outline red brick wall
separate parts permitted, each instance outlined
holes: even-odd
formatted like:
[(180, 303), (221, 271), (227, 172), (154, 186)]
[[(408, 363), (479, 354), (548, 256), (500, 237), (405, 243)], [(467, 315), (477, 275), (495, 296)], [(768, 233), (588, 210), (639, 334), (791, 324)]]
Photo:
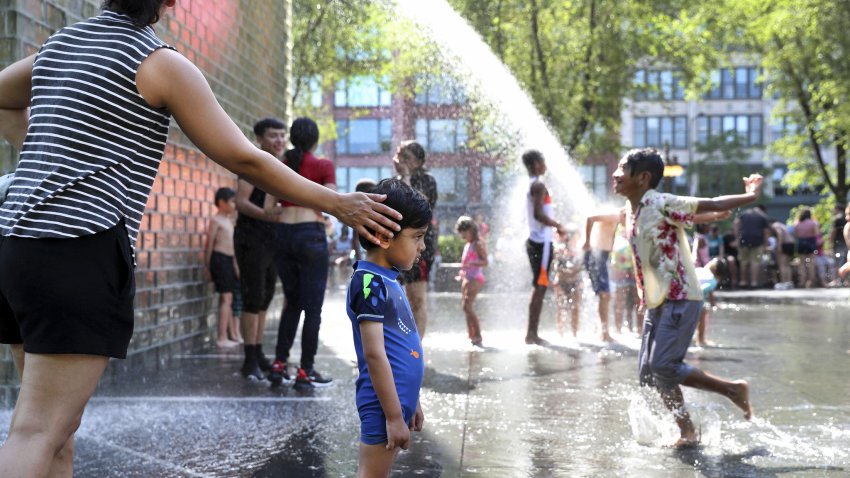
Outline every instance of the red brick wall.
[[(236, 177), (200, 154), (173, 121), (169, 139), (142, 225), (139, 238), (135, 332), (129, 351), (130, 357), (121, 367), (139, 360), (164, 364), (173, 352), (207, 339), (216, 315), (214, 290), (203, 278), (202, 253), (208, 216), (214, 213), (213, 193), (220, 186), (235, 187)], [(219, 101), (250, 139), (252, 123), (264, 116), (285, 117), (287, 106), (285, 11), (280, 0), (178, 0), (177, 4), (156, 27), (158, 34), (203, 71)], [(4, 66), (33, 52), (55, 29), (98, 13), (101, 0), (24, 0), (0, 12), (0, 63)], [(12, 170), (18, 157), (9, 146), (0, 146), (0, 170)], [(15, 377), (8, 354), (5, 350), (0, 370), (0, 384), (15, 383)], [(14, 394), (14, 388), (7, 386), (0, 396), (0, 401), (8, 401)]]

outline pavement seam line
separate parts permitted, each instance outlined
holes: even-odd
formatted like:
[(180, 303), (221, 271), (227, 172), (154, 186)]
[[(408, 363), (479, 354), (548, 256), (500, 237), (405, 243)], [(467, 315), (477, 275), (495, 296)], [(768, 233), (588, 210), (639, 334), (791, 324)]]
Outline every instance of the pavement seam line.
[(130, 448), (89, 436), (85, 435), (77, 437), (90, 440), (101, 446), (109, 447), (129, 454), (147, 461), (155, 463), (172, 470), (178, 471), (189, 475), (193, 477), (202, 478), (213, 478), (213, 475), (202, 474), (183, 466), (172, 463), (139, 451), (134, 450)]

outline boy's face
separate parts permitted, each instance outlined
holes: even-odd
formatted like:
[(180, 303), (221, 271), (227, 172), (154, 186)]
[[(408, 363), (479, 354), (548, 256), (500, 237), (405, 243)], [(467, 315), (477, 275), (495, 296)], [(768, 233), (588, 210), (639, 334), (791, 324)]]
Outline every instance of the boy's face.
[(267, 128), (263, 134), (257, 137), (257, 141), (259, 145), (260, 149), (271, 154), (277, 158), (281, 158), (286, 148), (286, 133), (284, 129)]
[(626, 157), (619, 161), (618, 166), (612, 175), (614, 186), (614, 191), (619, 195), (626, 197), (632, 196), (641, 191), (642, 185), (641, 177), (644, 175), (643, 173), (633, 176), (627, 163)]
[(219, 211), (225, 214), (229, 214), (235, 211), (236, 209), (235, 201), (235, 197), (225, 200), (218, 200), (217, 205)]
[(410, 270), (424, 249), (425, 251), (424, 237), (427, 230), (427, 225), (420, 228), (404, 228), (393, 237), (389, 242), (389, 246), (385, 254), (387, 261), (393, 266), (401, 270)]
[(534, 176), (542, 176), (546, 173), (547, 169), (546, 163), (544, 159), (541, 159), (534, 161), (531, 169)]

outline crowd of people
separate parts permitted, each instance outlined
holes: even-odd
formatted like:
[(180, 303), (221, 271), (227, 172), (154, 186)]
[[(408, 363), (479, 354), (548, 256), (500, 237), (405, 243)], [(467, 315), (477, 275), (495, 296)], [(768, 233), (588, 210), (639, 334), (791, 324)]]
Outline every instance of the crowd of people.
[[(348, 237), (337, 240), (353, 266), (345, 301), (359, 366), (355, 401), (360, 420), (360, 476), (388, 476), (397, 452), (408, 447), (411, 431), (423, 428), (424, 414), (419, 402), (425, 363), (422, 341), (428, 324), (427, 285), (438, 257), (436, 220), (437, 182), (427, 171), (425, 149), (414, 140), (401, 143), (394, 158), (397, 176), (359, 182), (354, 193), (337, 194), (334, 164), (316, 155), (320, 132), (312, 118), (297, 118), (289, 127), (276, 118), (265, 118), (254, 124), (254, 146), (220, 107), (199, 69), (158, 38), (151, 27), (176, 0), (106, 0), (104, 13), (57, 32), (35, 54), (0, 71), (0, 135), (21, 150), (21, 159), (0, 212), (0, 342), (10, 345), (22, 385), (8, 435), (0, 451), (0, 476), (73, 476), (74, 435), (110, 357), (125, 358), (132, 334), (136, 238), (167, 139), (171, 116), (203, 153), (238, 176), (237, 189), (221, 188), (215, 194), (216, 215), (211, 217), (203, 257), (205, 270), (220, 296), (217, 346), (243, 346), (241, 373), (248, 380), (310, 389), (329, 386), (334, 380), (317, 370), (316, 355), (331, 258), (325, 211), (351, 228)], [(683, 361), (694, 334), (706, 345), (705, 329), (715, 288), (837, 284), (836, 274), (847, 275), (848, 209), (838, 209), (826, 242), (810, 210), (802, 210), (792, 226), (776, 223), (758, 205), (734, 219), (732, 232), (721, 235), (716, 222), (730, 218), (730, 211), (758, 200), (763, 179), (757, 174), (743, 179), (744, 193), (714, 198), (681, 197), (656, 191), (665, 165), (656, 149), (627, 151), (612, 177), (615, 191), (627, 201), (622, 208), (590, 214), (582, 225), (560, 220), (544, 178), (547, 170), (544, 154), (530, 149), (521, 156), (529, 177), (526, 204), (529, 234), (525, 246), (532, 275), (525, 344), (547, 346), (539, 331), (545, 294), (554, 288), (559, 332), (577, 334), (586, 274), (597, 301), (599, 340), (613, 342), (609, 317), (613, 293), (614, 335), (628, 328), (641, 336), (638, 383), (656, 388), (682, 433), (677, 446), (693, 446), (700, 440), (683, 402), (681, 385), (719, 393), (752, 418), (748, 382), (715, 377)], [(463, 313), (471, 346), (482, 347), (485, 335), (475, 307), (488, 267), (487, 226), (483, 219), (461, 216), (453, 228), (464, 242), (458, 279)], [(272, 361), (262, 351), (266, 317), (279, 279), (285, 297)], [(302, 329), (300, 362), (291, 364), (290, 353), (300, 324)], [(698, 225), (691, 239), (684, 231)], [(69, 57), (86, 67), (72, 67)]]

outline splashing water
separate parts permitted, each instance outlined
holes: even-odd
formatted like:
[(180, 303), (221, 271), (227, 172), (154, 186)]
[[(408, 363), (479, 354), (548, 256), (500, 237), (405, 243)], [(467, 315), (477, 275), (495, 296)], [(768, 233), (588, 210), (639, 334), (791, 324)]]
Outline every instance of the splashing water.
[(444, 60), (463, 82), (469, 95), (490, 111), (497, 121), (506, 122), (508, 128), (517, 135), (509, 141), (513, 151), (506, 191), (499, 191), (497, 200), (492, 209), (494, 217), (490, 218), (494, 237), (499, 238), (491, 252), (495, 259), (490, 276), (511, 283), (493, 284), (501, 290), (516, 289), (516, 276), (522, 276), (524, 286), (527, 266), (523, 243), (526, 237), (526, 195), (528, 188), (528, 175), (518, 159), (524, 149), (537, 149), (545, 156), (549, 172), (545, 181), (555, 204), (556, 219), (565, 223), (577, 211), (587, 211), (595, 204), (573, 162), (516, 78), (498, 58), (471, 25), (444, 0), (396, 0), (396, 11), (416, 24), (436, 43)]

